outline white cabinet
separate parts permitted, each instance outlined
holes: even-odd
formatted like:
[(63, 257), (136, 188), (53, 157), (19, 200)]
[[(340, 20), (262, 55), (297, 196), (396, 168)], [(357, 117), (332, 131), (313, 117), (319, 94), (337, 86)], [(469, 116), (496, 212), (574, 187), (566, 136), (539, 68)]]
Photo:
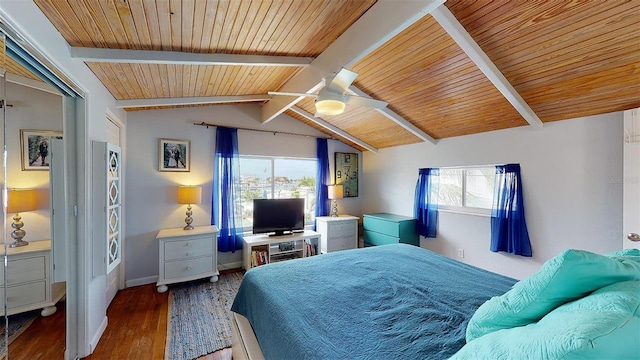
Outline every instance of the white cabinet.
[(104, 142), (93, 141), (93, 165), (94, 193), (93, 202), (94, 214), (101, 217), (93, 219), (93, 235), (94, 239), (93, 256), (93, 276), (108, 275), (121, 261), (121, 234), (122, 172), (122, 166), (121, 149), (114, 145)]
[(194, 280), (210, 276), (210, 282), (217, 282), (219, 273), (217, 267), (217, 236), (218, 230), (216, 226), (199, 226), (191, 230), (185, 230), (181, 228), (164, 229), (159, 231), (156, 238), (159, 242), (159, 278), (157, 284), (157, 290), (161, 293), (167, 291), (167, 284)]
[(358, 223), (358, 217), (347, 215), (341, 215), (337, 217), (322, 216), (324, 217), (316, 217), (316, 223), (318, 232), (321, 234), (321, 253), (325, 253), (349, 249), (353, 249), (357, 248), (357, 244), (358, 238), (357, 233)]
[(263, 235), (249, 236), (244, 238), (243, 255), (243, 266), (247, 270), (260, 265), (281, 261), (311, 256), (318, 254), (318, 250), (320, 234), (314, 231), (307, 230), (300, 233), (295, 233), (288, 235), (275, 236)]
[(56, 312), (56, 304), (65, 294), (65, 282), (51, 284), (51, 240), (31, 241), (27, 246), (7, 249), (6, 284), (5, 288), (4, 267), (0, 267), (0, 315), (4, 315), (4, 293), (6, 288), (7, 310), (7, 315), (10, 315), (42, 308), (41, 316), (49, 316)]

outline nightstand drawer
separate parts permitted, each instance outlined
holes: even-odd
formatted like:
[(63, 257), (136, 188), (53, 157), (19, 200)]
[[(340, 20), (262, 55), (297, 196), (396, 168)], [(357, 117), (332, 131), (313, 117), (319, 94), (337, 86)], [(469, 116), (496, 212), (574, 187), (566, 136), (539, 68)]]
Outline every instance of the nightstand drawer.
[[(47, 300), (46, 295), (46, 289), (47, 285), (45, 281), (38, 282), (8, 287), (7, 286), (8, 291), (7, 300), (7, 308), (9, 309), (43, 303)], [(0, 305), (4, 297), (4, 287), (0, 291)]]
[(171, 261), (165, 262), (164, 267), (164, 278), (166, 279), (186, 277), (213, 271), (213, 257), (211, 256), (194, 259)]
[(328, 235), (330, 238), (335, 237), (346, 237), (350, 236), (353, 237), (356, 231), (357, 221), (342, 221), (336, 222), (328, 223)]
[(194, 238), (186, 240), (170, 241), (165, 242), (164, 247), (165, 260), (172, 260), (189, 258), (207, 255), (212, 253), (213, 249), (213, 243), (211, 238)]
[(348, 237), (331, 238), (328, 242), (327, 247), (327, 251), (330, 252), (357, 248), (357, 245), (353, 236)]
[[(45, 256), (36, 256), (17, 260), (8, 260), (7, 283), (8, 286), (21, 283), (39, 280), (45, 280), (46, 278), (45, 264), (46, 266)], [(3, 277), (4, 267), (0, 267), (0, 285), (4, 285), (4, 275)]]

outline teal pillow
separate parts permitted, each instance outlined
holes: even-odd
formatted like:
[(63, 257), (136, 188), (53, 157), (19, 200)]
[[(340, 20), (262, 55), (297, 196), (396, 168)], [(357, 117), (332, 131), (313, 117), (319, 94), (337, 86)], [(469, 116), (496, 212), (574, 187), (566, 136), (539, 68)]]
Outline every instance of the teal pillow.
[(638, 359), (640, 353), (640, 281), (625, 281), (604, 287), (587, 296), (561, 306), (544, 316), (539, 322), (520, 327), (496, 331), (469, 342), (450, 359), (606, 359)]
[(640, 280), (640, 261), (635, 260), (631, 257), (610, 257), (579, 250), (566, 250), (543, 264), (539, 271), (515, 284), (508, 292), (501, 296), (492, 298), (479, 307), (470, 320), (466, 332), (466, 340), (469, 342), (479, 337), (496, 331), (535, 323), (548, 313), (559, 306), (584, 296), (602, 287), (621, 281)]

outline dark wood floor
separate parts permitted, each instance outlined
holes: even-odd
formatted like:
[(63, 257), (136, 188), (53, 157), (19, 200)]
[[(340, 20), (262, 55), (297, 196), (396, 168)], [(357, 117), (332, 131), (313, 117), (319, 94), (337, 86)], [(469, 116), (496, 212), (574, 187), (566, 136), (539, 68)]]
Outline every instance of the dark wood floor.
[[(166, 338), (168, 302), (168, 292), (161, 294), (157, 292), (155, 285), (151, 284), (126, 289), (119, 291), (108, 309), (107, 314), (109, 323), (94, 352), (85, 359), (164, 359), (164, 353)], [(38, 317), (28, 329), (9, 346), (9, 360), (20, 359), (62, 359), (65, 347), (65, 320), (64, 303), (59, 303), (57, 313), (46, 318)], [(199, 358), (199, 360), (228, 360), (232, 358), (230, 349), (224, 349), (215, 353)]]

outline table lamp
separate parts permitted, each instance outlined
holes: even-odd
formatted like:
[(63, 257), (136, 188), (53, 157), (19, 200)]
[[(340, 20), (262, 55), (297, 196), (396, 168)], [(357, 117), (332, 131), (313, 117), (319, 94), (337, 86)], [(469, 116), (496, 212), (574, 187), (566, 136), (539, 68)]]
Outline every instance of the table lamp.
[(341, 185), (329, 185), (328, 188), (328, 198), (332, 200), (331, 217), (337, 217), (338, 215), (337, 200), (335, 199), (339, 199), (343, 198), (343, 186)]
[(28, 245), (29, 243), (23, 239), (27, 232), (21, 228), (25, 225), (24, 224), (20, 215), (21, 212), (33, 211), (37, 209), (36, 194), (35, 189), (23, 189), (19, 190), (15, 189), (8, 192), (7, 200), (7, 213), (15, 213), (13, 219), (14, 221), (11, 226), (14, 229), (11, 233), (11, 237), (15, 240), (9, 247), (19, 247)]
[(193, 220), (192, 216), (193, 214), (191, 204), (198, 204), (201, 202), (202, 188), (198, 186), (179, 186), (178, 189), (178, 204), (188, 204), (185, 221), (186, 225), (183, 229), (186, 230), (192, 230), (195, 228), (192, 224)]

